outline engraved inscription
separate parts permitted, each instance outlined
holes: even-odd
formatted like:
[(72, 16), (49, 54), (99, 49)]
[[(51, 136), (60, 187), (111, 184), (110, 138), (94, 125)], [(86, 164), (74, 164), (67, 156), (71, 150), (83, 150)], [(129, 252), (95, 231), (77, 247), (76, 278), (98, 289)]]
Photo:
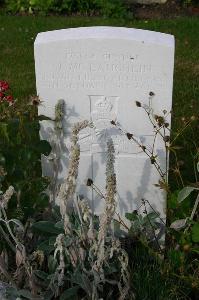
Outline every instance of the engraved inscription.
[[(128, 88), (141, 89), (145, 88), (148, 89), (152, 88), (154, 84), (160, 87), (165, 87), (165, 81), (159, 76), (157, 71), (153, 69), (152, 65), (149, 63), (143, 62), (136, 53), (117, 53), (111, 52), (93, 53), (88, 51), (76, 52), (71, 49), (64, 51), (64, 57), (53, 63), (48, 67), (48, 72), (44, 71), (39, 74), (39, 82), (44, 88), (53, 89), (68, 89), (72, 90), (79, 89), (89, 89), (93, 90), (97, 88), (114, 88), (119, 89), (123, 88), (128, 89)], [(41, 70), (46, 70), (45, 65)]]
[(130, 59), (138, 59), (138, 55), (134, 53), (116, 53), (107, 51), (99, 53), (94, 53), (83, 51), (80, 52), (73, 49), (67, 49), (65, 53), (65, 58), (69, 60), (86, 59), (96, 60), (96, 59), (100, 60), (101, 59), (110, 60), (114, 59), (115, 60), (119, 60), (126, 61)]

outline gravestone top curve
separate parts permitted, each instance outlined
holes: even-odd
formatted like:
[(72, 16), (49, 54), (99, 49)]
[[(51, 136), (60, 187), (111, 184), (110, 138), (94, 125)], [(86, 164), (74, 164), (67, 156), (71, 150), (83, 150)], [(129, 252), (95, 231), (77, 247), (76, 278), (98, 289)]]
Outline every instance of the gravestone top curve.
[(174, 46), (174, 36), (169, 34), (146, 30), (130, 28), (120, 27), (98, 26), (91, 27), (84, 27), (64, 29), (44, 32), (38, 33), (35, 44), (40, 43), (54, 42), (63, 40), (76, 39), (96, 39), (100, 38), (105, 39), (103, 38), (114, 39), (124, 39), (139, 41), (147, 43), (147, 42), (156, 44), (160, 44), (165, 46), (172, 47)]

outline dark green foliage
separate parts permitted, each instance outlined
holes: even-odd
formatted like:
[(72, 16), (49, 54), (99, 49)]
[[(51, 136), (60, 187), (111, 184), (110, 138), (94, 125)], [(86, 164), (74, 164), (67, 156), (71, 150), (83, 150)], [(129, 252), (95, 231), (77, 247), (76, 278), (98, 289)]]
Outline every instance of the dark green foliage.
[(192, 238), (193, 242), (198, 243), (199, 243), (199, 223), (197, 223), (193, 225), (192, 230)]
[(17, 0), (19, 1), (11, 0), (5, 0), (7, 11), (14, 13), (19, 13), (28, 12), (29, 14), (36, 13), (40, 12), (45, 14), (50, 13), (62, 13), (71, 14), (76, 13), (92, 15), (95, 14), (99, 14), (105, 16), (123, 17), (127, 14), (125, 6), (123, 5), (123, 1), (119, 0), (29, 0)]
[[(94, 278), (91, 268), (95, 254), (90, 251), (89, 241), (84, 236), (88, 229), (89, 223), (82, 225), (78, 215), (73, 212), (70, 217), (72, 233), (64, 234), (64, 226), (63, 221), (55, 222), (61, 219), (61, 217), (58, 213), (58, 208), (54, 207), (48, 217), (49, 221), (39, 221), (32, 224), (31, 229), (34, 235), (34, 253), (43, 256), (42, 263), (38, 266), (38, 261), (34, 260), (33, 269), (34, 282), (42, 289), (39, 293), (38, 300), (43, 299), (47, 300), (52, 299), (58, 299), (55, 295), (57, 290), (60, 299), (90, 299), (89, 295), (92, 291), (92, 285), (96, 288), (95, 281), (99, 284), (99, 293), (103, 299), (114, 299), (111, 297), (116, 297), (118, 300), (118, 290), (117, 283), (120, 270), (118, 266), (117, 255), (115, 255), (109, 259), (104, 266), (104, 272), (106, 280), (100, 279), (99, 274), (94, 272)], [(56, 242), (59, 240), (62, 235), (62, 244), (64, 248), (64, 257), (65, 273), (61, 285), (59, 277), (60, 257), (61, 249)], [(22, 289), (17, 290), (12, 288), (13, 289), (8, 290), (10, 296), (22, 296), (26, 299), (30, 299), (28, 290)], [(84, 261), (81, 261), (78, 251), (80, 245), (84, 253)], [(99, 227), (99, 219), (96, 215), (94, 223)], [(111, 237), (107, 237), (107, 243), (111, 242)], [(78, 247), (78, 241), (82, 239), (82, 241)], [(29, 260), (33, 262), (33, 259), (31, 255)], [(76, 257), (79, 259), (76, 261)], [(84, 265), (82, 270), (82, 264)], [(72, 251), (73, 248), (75, 252)]]
[(197, 7), (199, 5), (198, 0), (180, 0), (180, 4), (184, 6), (184, 7), (191, 6), (196, 6)]
[(7, 103), (0, 103), (0, 130), (1, 134), (0, 145), (0, 157), (1, 165), (7, 174), (2, 179), (2, 185), (1, 189), (5, 191), (9, 185), (13, 185), (17, 193), (18, 197), (15, 195), (9, 203), (8, 216), (14, 218), (22, 219), (33, 216), (34, 213), (39, 211), (48, 205), (48, 198), (46, 194), (42, 193), (46, 188), (48, 184), (48, 180), (41, 175), (41, 154), (47, 155), (51, 152), (51, 148), (47, 141), (40, 141), (39, 134), (39, 123), (36, 110), (29, 106), (27, 106), (24, 111), (16, 109), (15, 105), (3, 107)]
[(56, 227), (56, 224), (52, 223), (54, 222), (46, 221), (41, 221), (34, 223), (32, 227), (33, 231), (39, 232), (41, 234), (43, 233), (45, 236), (47, 232), (49, 236), (55, 234), (57, 235), (65, 232), (64, 231), (62, 228), (62, 230)]

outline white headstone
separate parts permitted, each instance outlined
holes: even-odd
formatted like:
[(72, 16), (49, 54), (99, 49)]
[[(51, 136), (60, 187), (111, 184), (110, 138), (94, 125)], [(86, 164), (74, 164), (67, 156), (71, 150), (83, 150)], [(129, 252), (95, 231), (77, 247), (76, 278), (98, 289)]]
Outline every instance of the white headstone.
[[(134, 143), (128, 139), (110, 123), (111, 120), (118, 121), (126, 132), (132, 133), (146, 145), (152, 145), (153, 141), (154, 131), (143, 109), (136, 107), (135, 101), (139, 101), (147, 105), (150, 99), (154, 113), (162, 115), (163, 110), (171, 111), (172, 102), (172, 93), (174, 58), (174, 37), (167, 34), (137, 29), (110, 27), (87, 27), (82, 28), (75, 28), (39, 33), (35, 42), (35, 59), (37, 92), (43, 102), (39, 109), (39, 113), (53, 118), (55, 105), (59, 99), (64, 99), (66, 106), (66, 110), (64, 130), (65, 134), (64, 143), (68, 145), (68, 137), (72, 124), (85, 119), (94, 121), (95, 128), (82, 131), (80, 138), (81, 157), (78, 180), (78, 192), (93, 200), (93, 206), (96, 213), (100, 213), (103, 202), (93, 191), (85, 185), (87, 178), (92, 178), (96, 186), (104, 193), (105, 189), (106, 141), (111, 135), (115, 146), (116, 156), (115, 166), (117, 179), (118, 205), (118, 211), (123, 215), (139, 208), (142, 198), (147, 199), (153, 207), (165, 218), (165, 208), (166, 200), (165, 193), (154, 185), (159, 182), (160, 176), (145, 153)], [(62, 157), (62, 170), (59, 175), (61, 179), (67, 175), (68, 155), (67, 150)], [(163, 167), (165, 163), (165, 151), (161, 141), (157, 140), (156, 151), (159, 155)], [(49, 128), (51, 123), (44, 121), (41, 131), (42, 138), (50, 139)], [(45, 163), (43, 167), (44, 174), (49, 175), (49, 169)], [(150, 92), (154, 93), (153, 97), (148, 96)]]

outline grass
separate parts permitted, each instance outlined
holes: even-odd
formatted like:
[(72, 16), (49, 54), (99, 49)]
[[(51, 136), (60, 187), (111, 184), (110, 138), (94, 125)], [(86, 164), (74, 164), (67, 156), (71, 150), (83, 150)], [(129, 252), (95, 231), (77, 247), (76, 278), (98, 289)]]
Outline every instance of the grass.
[(170, 272), (169, 277), (167, 273), (169, 265), (159, 260), (153, 256), (144, 248), (138, 243), (136, 247), (135, 246), (133, 250), (132, 261), (132, 270), (131, 275), (132, 287), (135, 292), (135, 299), (138, 300), (187, 300), (191, 299), (191, 290), (186, 286), (185, 282), (180, 279), (174, 277)]
[[(114, 20), (92, 17), (75, 17), (53, 16), (49, 17), (37, 16), (8, 16), (2, 15), (0, 18), (0, 47), (1, 51), (0, 64), (0, 79), (9, 81), (14, 95), (22, 103), (31, 94), (35, 94), (35, 84), (34, 61), (33, 44), (38, 32), (73, 27), (102, 25), (131, 27), (163, 32), (173, 34), (176, 40), (175, 68), (174, 79), (173, 104), (173, 132), (182, 127), (183, 121), (182, 117), (186, 119), (199, 112), (199, 53), (198, 49), (199, 43), (199, 19), (195, 18), (181, 18), (170, 20), (151, 20), (147, 21), (129, 20)], [(181, 139), (180, 143), (184, 150), (180, 150), (180, 159), (186, 162), (190, 161), (190, 155), (193, 156), (196, 151), (198, 138), (197, 136), (198, 126), (195, 122), (188, 130), (185, 136), (185, 139)], [(186, 167), (184, 171), (187, 175), (188, 180), (194, 180), (193, 175), (193, 171), (189, 172), (190, 166)]]

